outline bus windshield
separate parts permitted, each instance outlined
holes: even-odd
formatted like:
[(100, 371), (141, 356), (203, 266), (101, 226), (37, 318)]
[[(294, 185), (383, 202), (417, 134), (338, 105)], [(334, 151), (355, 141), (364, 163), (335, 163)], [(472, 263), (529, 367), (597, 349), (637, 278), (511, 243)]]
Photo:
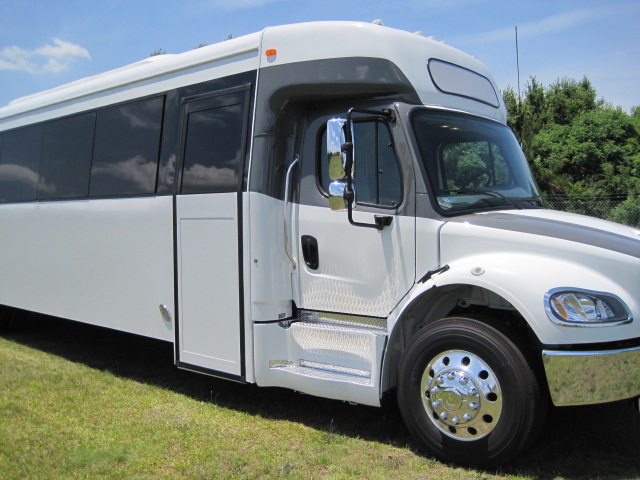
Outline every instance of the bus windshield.
[(492, 209), (505, 209), (543, 208), (543, 202), (524, 156), (511, 129), (492, 121), (457, 113), (443, 112), (423, 109), (415, 112), (412, 118), (412, 124), (421, 156), (438, 209), (443, 214), (459, 214)]

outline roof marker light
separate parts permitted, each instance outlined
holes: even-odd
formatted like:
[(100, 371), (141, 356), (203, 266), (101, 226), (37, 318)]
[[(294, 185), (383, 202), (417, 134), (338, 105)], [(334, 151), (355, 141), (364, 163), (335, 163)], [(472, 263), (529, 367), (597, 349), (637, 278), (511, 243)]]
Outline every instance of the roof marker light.
[(269, 57), (275, 56), (277, 54), (277, 50), (275, 49), (267, 49), (265, 52), (266, 56)]

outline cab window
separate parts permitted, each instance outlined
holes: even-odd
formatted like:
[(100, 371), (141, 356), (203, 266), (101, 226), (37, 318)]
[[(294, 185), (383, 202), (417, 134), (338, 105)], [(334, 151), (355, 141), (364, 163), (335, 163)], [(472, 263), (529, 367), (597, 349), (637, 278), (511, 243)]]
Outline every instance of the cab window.
[[(355, 187), (357, 204), (365, 204), (390, 208), (395, 208), (400, 205), (402, 197), (401, 177), (389, 129), (385, 122), (375, 121), (362, 121), (354, 123), (353, 129), (354, 141), (354, 161), (353, 183)], [(326, 129), (320, 139), (318, 163), (320, 168), (320, 184), (324, 193), (328, 192), (331, 181), (328, 174), (326, 144), (327, 140)]]

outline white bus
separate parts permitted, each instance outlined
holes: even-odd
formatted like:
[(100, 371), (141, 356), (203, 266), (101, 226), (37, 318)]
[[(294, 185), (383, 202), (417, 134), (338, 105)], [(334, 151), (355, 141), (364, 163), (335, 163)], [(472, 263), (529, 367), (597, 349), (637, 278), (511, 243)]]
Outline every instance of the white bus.
[(506, 109), (492, 76), (479, 61), (447, 45), (413, 34), (371, 24), (329, 22), (282, 26), (178, 55), (163, 55), (12, 102), (0, 112), (0, 305), (79, 321), (173, 342), (177, 367), (262, 386), (278, 386), (328, 398), (377, 406), (386, 392), (396, 392), (405, 423), (426, 452), (449, 462), (497, 464), (528, 448), (543, 422), (547, 406), (600, 403), (638, 397), (640, 390), (640, 231), (617, 224), (546, 209), (513, 133), (506, 126)]

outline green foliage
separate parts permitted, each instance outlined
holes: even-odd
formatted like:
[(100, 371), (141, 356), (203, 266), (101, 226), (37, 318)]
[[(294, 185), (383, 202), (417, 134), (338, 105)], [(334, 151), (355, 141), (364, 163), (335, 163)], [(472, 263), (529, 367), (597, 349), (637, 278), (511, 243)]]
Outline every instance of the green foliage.
[(158, 49), (157, 49), (150, 54), (151, 57), (161, 55), (163, 55), (167, 53), (164, 49), (160, 48)]
[(640, 229), (640, 197), (636, 196), (637, 197), (630, 197), (611, 211), (609, 218), (610, 220), (635, 227)]
[(635, 196), (640, 193), (640, 108), (635, 106), (630, 115), (618, 108), (614, 108), (597, 98), (597, 92), (586, 76), (580, 81), (564, 78), (559, 80), (546, 89), (533, 77), (527, 85), (523, 98), (519, 100), (512, 89), (505, 90), (503, 97), (509, 111), (508, 122), (520, 141), (541, 187), (545, 193), (575, 196)]
[(552, 124), (540, 131), (532, 140), (531, 149), (535, 153), (534, 160), (539, 179), (544, 184), (554, 183), (565, 191), (583, 195), (600, 195), (604, 194), (636, 192), (640, 191), (640, 180), (638, 176), (638, 161), (640, 157), (640, 136), (629, 116), (620, 110), (607, 109), (582, 112), (569, 124)]
[(602, 102), (596, 102), (596, 91), (588, 79), (585, 77), (579, 82), (565, 78), (552, 85), (545, 93), (545, 100), (547, 115), (550, 122), (562, 125), (570, 125), (581, 113), (585, 112), (594, 111)]

